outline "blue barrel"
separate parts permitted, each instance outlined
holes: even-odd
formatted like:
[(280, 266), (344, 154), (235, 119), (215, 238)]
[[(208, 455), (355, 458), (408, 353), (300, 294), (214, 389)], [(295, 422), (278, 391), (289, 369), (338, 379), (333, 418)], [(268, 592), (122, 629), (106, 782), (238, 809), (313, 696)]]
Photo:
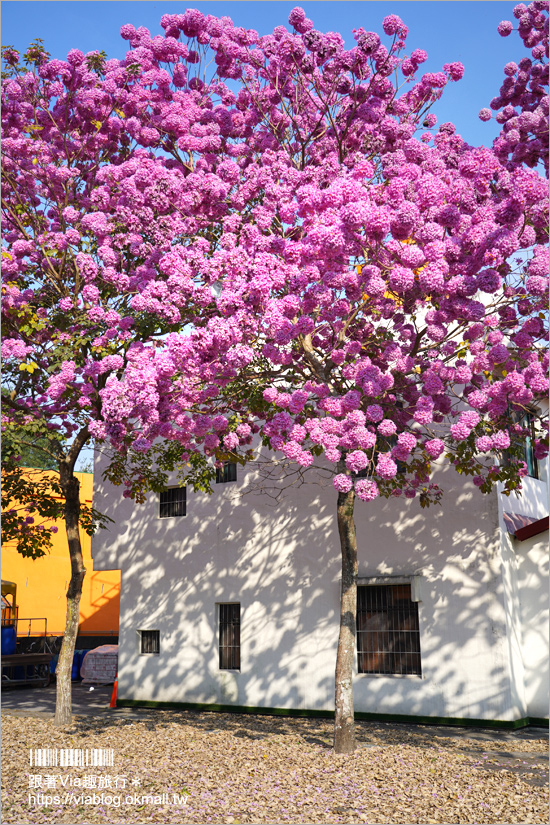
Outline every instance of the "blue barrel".
[[(81, 663), (83, 656), (87, 651), (75, 650), (73, 656), (71, 671), (71, 681), (76, 681), (81, 679), (80, 672)], [(55, 674), (59, 658), (59, 654), (57, 654), (52, 657), (50, 664), (50, 673)]]
[(76, 681), (80, 679), (80, 668), (82, 656), (82, 650), (75, 650), (74, 652), (72, 665), (71, 676), (71, 681)]
[(14, 654), (16, 651), (16, 630), (14, 626), (5, 626), (1, 628), (1, 652), (5, 655)]

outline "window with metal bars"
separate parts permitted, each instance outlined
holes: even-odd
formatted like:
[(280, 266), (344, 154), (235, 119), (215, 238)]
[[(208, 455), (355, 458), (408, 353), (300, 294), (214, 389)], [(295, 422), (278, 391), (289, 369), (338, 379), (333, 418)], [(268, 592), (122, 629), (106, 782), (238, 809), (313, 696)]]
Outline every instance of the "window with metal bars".
[(418, 603), (411, 601), (411, 584), (397, 584), (395, 585), (362, 585), (357, 587), (357, 638), (358, 672), (368, 674), (394, 674), (421, 675), (420, 639), (418, 613)]
[(240, 670), (240, 604), (219, 604), (219, 668), (223, 669)]
[(223, 468), (216, 468), (216, 483), (224, 483), (233, 482), (237, 480), (237, 464), (233, 462), (224, 462)]
[(186, 486), (181, 487), (171, 487), (160, 493), (160, 507), (159, 514), (160, 518), (164, 518), (186, 516)]
[(151, 654), (158, 655), (160, 651), (160, 630), (140, 630), (140, 652), (143, 654)]

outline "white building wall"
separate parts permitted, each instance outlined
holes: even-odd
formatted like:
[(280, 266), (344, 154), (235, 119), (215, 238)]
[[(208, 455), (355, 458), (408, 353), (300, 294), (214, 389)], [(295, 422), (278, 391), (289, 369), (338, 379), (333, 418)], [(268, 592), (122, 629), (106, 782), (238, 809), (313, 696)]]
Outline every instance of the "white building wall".
[(521, 542), (509, 533), (503, 518), (504, 512), (526, 516), (536, 521), (548, 515), (548, 462), (540, 462), (539, 469), (540, 479), (524, 478), (521, 495), (499, 496), (499, 517), (501, 529), (503, 576), (507, 593), (506, 610), (508, 638), (512, 671), (512, 683), (518, 705), (523, 707), (523, 716), (549, 718), (549, 689), (550, 679), (548, 654), (549, 644), (549, 607), (548, 532)]
[(549, 624), (548, 561), (548, 532), (521, 542), (514, 542), (517, 561), (518, 594), (522, 629), (522, 649), (525, 678), (525, 700), (528, 717), (548, 718), (549, 706)]
[[(97, 569), (122, 569), (118, 696), (123, 699), (325, 710), (334, 709), (334, 671), (338, 633), (340, 554), (335, 515), (337, 497), (331, 483), (318, 478), (303, 486), (288, 488), (278, 505), (267, 496), (252, 493), (253, 472), (239, 468), (238, 482), (216, 485), (212, 497), (187, 491), (187, 517), (158, 519), (158, 497), (141, 506), (121, 498), (120, 490), (101, 483), (101, 466), (96, 466), (95, 506), (117, 522), (94, 537), (92, 551)], [(509, 635), (516, 632), (519, 609), (509, 609), (510, 585), (503, 560), (497, 494), (485, 496), (452, 471), (438, 471), (438, 481), (447, 489), (442, 506), (422, 510), (417, 501), (394, 499), (355, 504), (360, 577), (421, 575), (419, 610), (423, 676), (354, 675), (355, 710), (365, 712), (512, 721), (524, 717), (536, 698), (529, 700), (523, 689), (523, 657)], [(241, 603), (241, 672), (218, 669), (217, 605), (221, 602)], [(160, 629), (161, 655), (139, 655), (139, 629)], [(525, 566), (525, 581), (531, 575)]]
[(519, 717), (509, 694), (509, 665), (505, 635), (504, 593), (499, 561), (498, 518), (495, 496), (481, 496), (473, 485), (450, 472), (439, 472), (439, 482), (446, 487), (443, 506), (422, 510), (416, 502), (401, 502), (394, 499), (379, 503), (375, 510), (358, 507), (358, 536), (373, 536), (372, 546), (363, 553), (361, 538), (359, 544), (359, 574), (390, 573), (421, 573), (421, 602), (419, 606), (423, 678), (392, 676), (375, 677), (359, 675), (355, 683), (356, 708), (380, 713), (510, 720)]

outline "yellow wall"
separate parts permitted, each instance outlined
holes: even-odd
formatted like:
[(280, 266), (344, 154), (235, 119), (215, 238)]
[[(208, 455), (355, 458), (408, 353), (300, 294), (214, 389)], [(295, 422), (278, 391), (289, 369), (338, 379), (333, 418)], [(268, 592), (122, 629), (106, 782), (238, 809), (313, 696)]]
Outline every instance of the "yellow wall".
[[(2, 579), (17, 583), (17, 601), (20, 619), (47, 617), (47, 634), (63, 635), (66, 613), (66, 593), (70, 575), (70, 562), (64, 522), (57, 520), (58, 532), (52, 536), (52, 548), (45, 556), (35, 560), (23, 557), (8, 542), (2, 549)], [(120, 597), (120, 571), (94, 571), (91, 555), (91, 538), (81, 530), (81, 539), (86, 573), (80, 605), (80, 631), (95, 632), (99, 634), (118, 633)], [(81, 500), (91, 507), (93, 487), (93, 474), (76, 473), (81, 485)], [(44, 632), (44, 622), (32, 622), (32, 631)], [(19, 635), (26, 635), (28, 624), (20, 621), (18, 631)]]

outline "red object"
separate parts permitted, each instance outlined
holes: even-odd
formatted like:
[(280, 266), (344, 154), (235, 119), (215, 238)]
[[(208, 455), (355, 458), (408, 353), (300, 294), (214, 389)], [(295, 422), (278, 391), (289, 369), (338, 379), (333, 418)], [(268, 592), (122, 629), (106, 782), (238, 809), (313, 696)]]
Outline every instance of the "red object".
[(544, 531), (549, 529), (549, 517), (544, 517), (518, 529), (515, 532), (515, 538), (519, 541), (523, 541), (534, 536), (539, 534)]
[(116, 708), (117, 704), (117, 680), (115, 680), (112, 693), (110, 704), (110, 708)]

